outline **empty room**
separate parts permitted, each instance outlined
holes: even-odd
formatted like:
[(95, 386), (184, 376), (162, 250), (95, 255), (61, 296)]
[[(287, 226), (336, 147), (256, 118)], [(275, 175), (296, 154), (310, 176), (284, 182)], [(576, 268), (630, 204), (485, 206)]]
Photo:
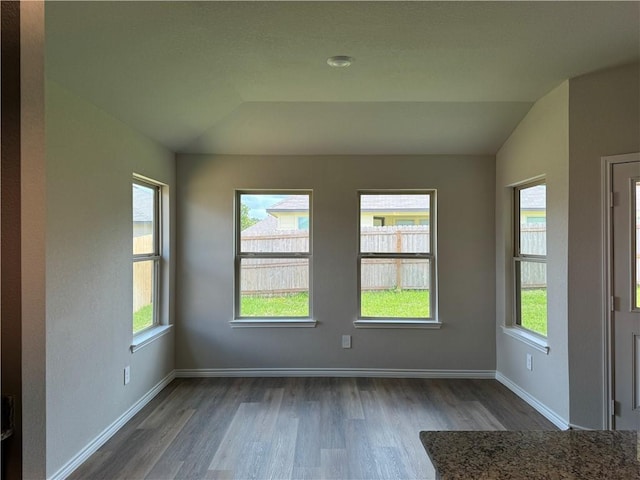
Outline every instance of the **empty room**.
[(636, 436), (640, 419), (640, 2), (225, 1), (2, 1), (2, 167), (0, 171), (1, 270), (2, 479), (307, 479), (640, 478)]

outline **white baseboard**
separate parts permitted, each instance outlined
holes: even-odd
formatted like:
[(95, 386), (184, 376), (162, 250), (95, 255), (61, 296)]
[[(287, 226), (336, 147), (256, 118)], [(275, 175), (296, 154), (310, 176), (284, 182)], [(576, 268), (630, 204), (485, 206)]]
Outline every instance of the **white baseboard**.
[(523, 389), (499, 372), (495, 372), (495, 379), (501, 383), (527, 403), (561, 430), (565, 430), (569, 429), (569, 425), (568, 421), (564, 419), (556, 413)]
[(226, 377), (358, 377), (397, 378), (432, 378), (491, 379), (495, 378), (495, 370), (446, 370), (424, 369), (353, 369), (287, 368), (260, 368), (256, 369), (246, 368), (233, 368), (231, 369), (177, 369), (175, 373), (176, 377), (183, 378)]
[[(495, 379), (507, 387), (541, 414), (559, 428), (564, 430), (570, 427), (569, 423), (550, 409), (499, 372), (491, 370), (449, 370), (427, 369), (334, 369), (302, 368), (288, 369), (268, 368), (254, 369), (237, 368), (233, 369), (177, 369), (171, 372), (78, 453), (65, 465), (49, 478), (53, 480), (62, 480), (66, 478), (103, 445), (128, 421), (145, 406), (164, 388), (175, 378), (234, 377), (360, 377), (383, 378), (432, 378), (455, 379)], [(571, 428), (580, 428), (574, 424)]]
[(62, 480), (66, 478), (103, 445), (128, 421), (153, 399), (162, 390), (175, 378), (175, 371), (172, 371), (125, 412), (79, 452), (50, 478), (50, 480)]

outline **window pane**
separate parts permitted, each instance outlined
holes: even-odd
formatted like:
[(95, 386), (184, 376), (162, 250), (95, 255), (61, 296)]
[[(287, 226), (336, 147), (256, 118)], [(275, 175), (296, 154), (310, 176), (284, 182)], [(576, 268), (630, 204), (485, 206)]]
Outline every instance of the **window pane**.
[(249, 259), (241, 259), (240, 272), (240, 317), (309, 317), (309, 260), (305, 258), (282, 258), (278, 259), (268, 258), (253, 258)]
[(525, 255), (546, 255), (546, 186), (545, 184), (519, 189), (520, 223), (520, 254)]
[(635, 308), (640, 309), (640, 181), (637, 181), (635, 187), (635, 244), (636, 248), (635, 263), (635, 275), (636, 279), (635, 286)]
[(523, 261), (516, 261), (516, 277), (518, 281), (517, 296), (517, 300), (519, 319), (519, 324), (523, 327), (545, 336), (547, 335), (547, 288), (546, 265), (545, 263)]
[(361, 317), (400, 318), (430, 318), (430, 259), (367, 258), (361, 260)]
[(155, 260), (133, 262), (133, 334), (153, 325), (154, 321), (154, 311), (153, 298), (154, 296)]
[(284, 253), (309, 253), (309, 194), (240, 194), (240, 226), (241, 252)]
[(155, 197), (156, 189), (151, 187), (144, 186), (134, 183), (133, 186), (133, 254), (153, 254), (155, 249), (154, 245)]
[(430, 194), (360, 194), (360, 247), (362, 253), (430, 253), (430, 237), (429, 218)]

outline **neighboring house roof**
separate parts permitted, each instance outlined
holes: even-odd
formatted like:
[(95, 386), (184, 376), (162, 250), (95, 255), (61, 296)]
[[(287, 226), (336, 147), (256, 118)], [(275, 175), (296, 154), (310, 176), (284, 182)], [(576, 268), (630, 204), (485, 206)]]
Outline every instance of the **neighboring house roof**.
[(309, 195), (291, 195), (268, 208), (265, 210), (269, 213), (299, 211), (308, 211), (309, 207)]
[(154, 210), (153, 201), (153, 195), (146, 189), (135, 184), (133, 184), (133, 222), (152, 222)]
[(361, 196), (361, 211), (377, 212), (381, 211), (429, 211), (429, 206), (428, 195), (418, 194), (405, 194), (383, 195), (372, 194)]
[(539, 185), (537, 186), (520, 190), (521, 197), (520, 204), (520, 208), (524, 210), (546, 210), (546, 185)]
[(276, 218), (269, 214), (268, 216), (242, 231), (242, 236), (253, 236), (269, 234), (277, 231), (278, 222)]
[[(405, 194), (381, 195), (371, 194), (362, 196), (362, 211), (376, 212), (389, 211), (420, 211), (429, 210), (427, 195), (415, 194)], [(303, 211), (309, 210), (308, 196), (304, 195), (292, 195), (266, 209), (268, 213), (273, 213)]]

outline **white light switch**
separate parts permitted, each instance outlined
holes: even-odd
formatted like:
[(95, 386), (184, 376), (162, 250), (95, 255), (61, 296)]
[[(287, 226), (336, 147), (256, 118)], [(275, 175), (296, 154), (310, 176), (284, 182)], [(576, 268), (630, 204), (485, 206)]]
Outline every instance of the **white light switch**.
[(124, 384), (127, 385), (130, 381), (130, 366), (126, 366), (124, 369)]
[(533, 370), (533, 358), (531, 354), (527, 354), (526, 357), (526, 368), (531, 371)]
[(349, 335), (343, 335), (342, 338), (342, 348), (349, 349), (347, 348), (351, 348), (351, 336)]

